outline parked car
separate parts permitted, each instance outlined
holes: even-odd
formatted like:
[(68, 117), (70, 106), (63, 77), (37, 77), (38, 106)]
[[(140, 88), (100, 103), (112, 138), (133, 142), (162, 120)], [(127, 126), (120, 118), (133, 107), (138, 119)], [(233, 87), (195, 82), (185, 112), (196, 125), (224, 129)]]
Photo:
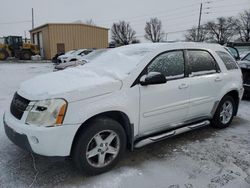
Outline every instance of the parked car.
[(64, 55), (66, 53), (58, 53), (53, 56), (55, 57), (52, 57), (52, 63), (56, 64), (60, 63), (58, 61), (58, 57)]
[(62, 61), (60, 60), (66, 57), (70, 56), (74, 53), (75, 53), (76, 50), (71, 50), (65, 53), (61, 53), (57, 54), (52, 58), (54, 63), (61, 63)]
[(240, 54), (240, 60), (241, 60), (250, 53), (249, 51), (245, 51), (241, 53)]
[(76, 61), (72, 61), (63, 63), (61, 63), (55, 66), (55, 70), (63, 70), (67, 68), (74, 67), (81, 65), (85, 65), (83, 64), (87, 63), (97, 57), (103, 53), (107, 51), (107, 49), (97, 49), (99, 50), (95, 50), (84, 56), (83, 56)]
[(89, 63), (74, 69), (69, 69), (39, 76), (22, 83), (14, 96), (9, 110), (5, 112), (3, 119), (6, 134), (12, 142), (24, 149), (34, 153), (46, 156), (71, 156), (79, 170), (88, 174), (98, 174), (109, 170), (117, 164), (126, 148), (132, 150), (209, 124), (213, 127), (220, 129), (228, 127), (231, 123), (238, 110), (238, 106), (243, 94), (242, 73), (236, 62), (222, 46), (216, 44), (194, 43), (156, 43), (154, 44), (141, 44), (129, 45), (109, 50), (108, 52), (102, 54)]
[(77, 49), (79, 50), (71, 51), (70, 51), (67, 53), (58, 57), (58, 62), (60, 63), (64, 63), (72, 61), (76, 61), (80, 58), (88, 54), (94, 50), (92, 49)]
[(242, 55), (241, 60), (242, 61), (246, 61), (244, 60), (249, 61), (250, 61), (250, 51), (246, 52), (242, 54), (240, 55)]
[(242, 70), (243, 78), (243, 83), (245, 91), (244, 94), (246, 98), (249, 98), (250, 94), (250, 52), (246, 53), (245, 54), (241, 60), (239, 61), (238, 62), (238, 63)]
[(236, 61), (240, 60), (240, 55), (238, 50), (237, 49), (237, 48), (230, 46), (226, 46), (225, 48)]
[(87, 55), (80, 58), (79, 57), (79, 61), (83, 62), (84, 63), (88, 63), (96, 58), (102, 54), (108, 51), (108, 49), (97, 49), (99, 50), (95, 50)]

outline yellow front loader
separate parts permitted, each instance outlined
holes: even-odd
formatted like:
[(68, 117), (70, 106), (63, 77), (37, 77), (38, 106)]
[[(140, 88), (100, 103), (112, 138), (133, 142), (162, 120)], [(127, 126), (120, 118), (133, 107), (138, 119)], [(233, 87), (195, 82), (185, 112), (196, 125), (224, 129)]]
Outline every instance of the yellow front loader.
[(29, 43), (23, 43), (23, 40), (21, 36), (9, 36), (4, 38), (4, 43), (0, 43), (0, 60), (5, 60), (9, 57), (13, 57), (24, 60), (30, 60), (32, 55), (37, 55), (41, 52), (39, 52), (39, 48), (37, 45)]

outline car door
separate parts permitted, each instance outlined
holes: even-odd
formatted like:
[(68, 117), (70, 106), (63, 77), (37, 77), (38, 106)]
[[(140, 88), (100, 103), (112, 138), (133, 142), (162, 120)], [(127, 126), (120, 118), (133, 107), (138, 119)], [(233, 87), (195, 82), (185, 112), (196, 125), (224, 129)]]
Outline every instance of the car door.
[(145, 74), (152, 72), (159, 72), (166, 76), (167, 82), (163, 84), (155, 85), (149, 85), (145, 86), (139, 85), (140, 97), (140, 134), (149, 134), (161, 130), (171, 128), (177, 126), (185, 120), (187, 113), (188, 106), (189, 100), (189, 85), (188, 80), (185, 79), (185, 68), (184, 53), (181, 49), (176, 51), (171, 51), (163, 53), (155, 57), (147, 67), (146, 66)]
[(210, 116), (216, 100), (218, 93), (222, 87), (223, 81), (223, 77), (220, 71), (217, 63), (213, 57), (208, 51), (204, 50), (187, 50), (188, 63), (189, 67), (189, 71), (190, 93), (190, 104), (188, 112), (188, 119), (190, 120), (198, 118), (206, 118)]

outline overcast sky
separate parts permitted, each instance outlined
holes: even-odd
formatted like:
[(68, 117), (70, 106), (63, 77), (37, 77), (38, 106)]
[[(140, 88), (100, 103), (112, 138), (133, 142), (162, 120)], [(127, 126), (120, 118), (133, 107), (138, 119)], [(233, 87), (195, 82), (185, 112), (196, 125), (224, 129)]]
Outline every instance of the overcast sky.
[(96, 25), (103, 26), (108, 28), (112, 27), (112, 23), (121, 20), (129, 21), (136, 31), (138, 39), (143, 40), (145, 22), (152, 17), (156, 17), (161, 18), (168, 40), (177, 40), (182, 39), (184, 32), (183, 30), (189, 29), (193, 26), (198, 24), (199, 9), (200, 3), (203, 3), (203, 7), (202, 23), (220, 16), (233, 16), (246, 9), (250, 9), (250, 0), (168, 0), (86, 0), (14, 0), (8, 1), (4, 0), (0, 0), (1, 4), (0, 9), (0, 36), (17, 35), (22, 35), (23, 37), (26, 31), (28, 38), (31, 27), (31, 8), (34, 7), (35, 19), (35, 27), (45, 23), (70, 22), (74, 22), (78, 20), (84, 21), (92, 19)]

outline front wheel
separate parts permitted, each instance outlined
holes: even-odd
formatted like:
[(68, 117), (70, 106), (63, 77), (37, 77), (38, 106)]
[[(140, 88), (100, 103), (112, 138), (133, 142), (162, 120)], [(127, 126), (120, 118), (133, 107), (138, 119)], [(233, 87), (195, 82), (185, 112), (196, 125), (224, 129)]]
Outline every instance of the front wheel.
[(31, 60), (31, 57), (32, 55), (30, 51), (23, 51), (21, 57), (22, 60)]
[(235, 113), (236, 107), (236, 105), (234, 99), (230, 96), (225, 96), (221, 101), (216, 111), (211, 125), (216, 128), (220, 128), (220, 129), (228, 127), (231, 123), (233, 119)]
[(7, 51), (5, 50), (0, 50), (0, 60), (6, 60), (8, 57), (9, 56)]
[(124, 130), (122, 126), (116, 121), (112, 119), (108, 118), (101, 118), (93, 120), (91, 123), (89, 123), (79, 136), (75, 143), (73, 147), (73, 152), (72, 154), (73, 160), (76, 166), (80, 171), (85, 173), (91, 175), (99, 174), (107, 171), (116, 165), (125, 150), (126, 146), (126, 135)]

